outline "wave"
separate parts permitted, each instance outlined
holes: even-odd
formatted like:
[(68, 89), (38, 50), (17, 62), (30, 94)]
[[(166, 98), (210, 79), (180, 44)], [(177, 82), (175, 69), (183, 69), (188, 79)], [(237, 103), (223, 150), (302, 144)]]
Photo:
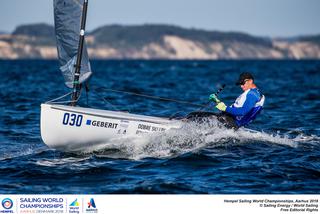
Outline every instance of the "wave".
[(90, 159), (90, 157), (66, 157), (64, 158), (60, 158), (48, 159), (44, 159), (36, 161), (36, 165), (49, 167), (53, 167), (69, 165), (79, 168), (81, 165), (80, 163), (82, 162)]
[(282, 146), (287, 146), (295, 148), (304, 143), (319, 144), (320, 140), (320, 137), (314, 135), (310, 136), (302, 134), (295, 136), (289, 133), (281, 134), (279, 132), (275, 133), (269, 133), (262, 131), (257, 131), (245, 128), (241, 128), (237, 130), (228, 129), (220, 125), (218, 122), (210, 121), (210, 123), (199, 124), (195, 123), (188, 123), (183, 127), (179, 129), (172, 129), (160, 134), (144, 135), (136, 137), (128, 137), (110, 141), (98, 147), (88, 149), (88, 150), (83, 153), (93, 153), (99, 157), (120, 158), (138, 160), (145, 158), (171, 158), (190, 152), (196, 152), (202, 149), (229, 145), (233, 146), (252, 143), (263, 143), (276, 144)]
[[(87, 160), (93, 155), (104, 158), (140, 160), (146, 158), (158, 158), (162, 159), (169, 158), (173, 158), (191, 152), (197, 152), (207, 148), (216, 148), (222, 146), (235, 146), (253, 143), (261, 143), (274, 144), (296, 148), (303, 145), (314, 145), (318, 147), (320, 144), (320, 137), (315, 135), (306, 135), (300, 130), (290, 130), (284, 133), (277, 132), (275, 133), (270, 133), (243, 128), (238, 130), (228, 129), (222, 126), (217, 121), (210, 121), (210, 123), (205, 123), (201, 124), (195, 123), (186, 123), (181, 129), (172, 129), (165, 132), (151, 135), (149, 134), (133, 137), (126, 137), (106, 142), (96, 147), (91, 147), (79, 153), (61, 156), (47, 159), (43, 159), (36, 161), (36, 165), (52, 167), (62, 165), (69, 164), (73, 165)], [(35, 145), (29, 145), (21, 149), (15, 148), (13, 152), (8, 152), (0, 156), (0, 161), (4, 161), (28, 156), (41, 155), (43, 152), (54, 151), (44, 146), (38, 147)]]
[(42, 146), (39, 148), (37, 148), (37, 145), (29, 145), (25, 146), (15, 146), (10, 149), (12, 150), (7, 150), (5, 154), (1, 154), (0, 157), (0, 161), (4, 161), (9, 160), (20, 158), (20, 159), (27, 156), (38, 155), (48, 150), (48, 148), (44, 146)]

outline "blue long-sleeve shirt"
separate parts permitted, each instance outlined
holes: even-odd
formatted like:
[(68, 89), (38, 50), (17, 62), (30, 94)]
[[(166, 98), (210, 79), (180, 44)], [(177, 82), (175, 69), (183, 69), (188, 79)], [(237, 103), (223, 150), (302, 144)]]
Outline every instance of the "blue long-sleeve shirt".
[(247, 124), (253, 120), (254, 120), (256, 116), (260, 111), (261, 110), (264, 103), (264, 97), (257, 88), (252, 88), (254, 89), (249, 89), (244, 92), (236, 99), (235, 103), (230, 106), (226, 107), (226, 112), (232, 115), (235, 120), (235, 121), (238, 126), (242, 126)]

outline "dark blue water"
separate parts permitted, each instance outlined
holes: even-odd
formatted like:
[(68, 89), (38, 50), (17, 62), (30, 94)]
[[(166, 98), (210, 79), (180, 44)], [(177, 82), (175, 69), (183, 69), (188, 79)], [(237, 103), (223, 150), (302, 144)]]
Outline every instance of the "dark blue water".
[[(170, 116), (176, 113), (181, 116), (198, 108), (177, 103), (165, 102), (98, 90), (99, 87), (110, 88), (182, 100), (199, 104), (207, 103), (208, 95), (224, 83), (228, 85), (219, 97), (229, 105), (242, 91), (233, 84), (240, 72), (250, 70), (255, 74), (257, 84), (266, 96), (265, 112), (249, 128), (260, 131), (254, 134), (243, 130), (236, 132), (229, 130), (215, 130), (209, 135), (202, 135), (203, 127), (192, 126), (188, 129), (136, 141), (115, 142), (114, 147), (90, 153), (76, 154), (64, 153), (50, 149), (41, 140), (39, 125), (41, 103), (67, 93), (56, 61), (0, 61), (0, 105), (1, 109), (0, 132), (0, 193), (71, 193), (75, 194), (114, 193), (158, 193), (189, 194), (205, 193), (214, 194), (231, 193), (260, 194), (311, 193), (320, 194), (320, 61), (92, 61), (92, 67), (95, 73), (91, 82), (92, 87), (89, 96), (89, 105), (104, 109), (128, 110), (133, 113), (161, 116)], [(81, 102), (86, 105), (85, 95)], [(101, 98), (105, 98), (109, 102), (104, 102)]]

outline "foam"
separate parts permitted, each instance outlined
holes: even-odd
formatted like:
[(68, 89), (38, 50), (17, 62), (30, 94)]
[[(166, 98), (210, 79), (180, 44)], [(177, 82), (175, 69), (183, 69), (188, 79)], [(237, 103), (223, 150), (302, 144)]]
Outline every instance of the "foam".
[(172, 129), (160, 134), (147, 135), (128, 138), (130, 137), (114, 140), (106, 143), (98, 148), (90, 148), (95, 152), (99, 151), (97, 155), (104, 157), (133, 159), (137, 160), (145, 158), (169, 158), (190, 152), (195, 152), (203, 148), (219, 146), (226, 144), (241, 144), (257, 142), (262, 142), (292, 147), (296, 147), (301, 143), (319, 143), (320, 139), (318, 136), (314, 136), (300, 135), (293, 137), (288, 134), (273, 133), (269, 133), (242, 128), (237, 131), (223, 127), (213, 120), (209, 123), (201, 124), (189, 123), (180, 129)]
[(68, 158), (63, 158), (45, 159), (36, 161), (36, 165), (43, 166), (51, 167), (62, 166), (69, 164), (70, 164), (74, 165), (78, 163), (86, 160), (90, 158), (89, 157), (85, 157), (81, 158), (77, 157), (66, 157)]
[(20, 148), (16, 147), (12, 148), (11, 147), (12, 151), (8, 151), (4, 154), (0, 155), (0, 161), (9, 160), (17, 158), (20, 158), (26, 156), (38, 154), (44, 151), (45, 147), (42, 147), (37, 149), (33, 148), (36, 146), (34, 145), (28, 145), (23, 148), (19, 147)]

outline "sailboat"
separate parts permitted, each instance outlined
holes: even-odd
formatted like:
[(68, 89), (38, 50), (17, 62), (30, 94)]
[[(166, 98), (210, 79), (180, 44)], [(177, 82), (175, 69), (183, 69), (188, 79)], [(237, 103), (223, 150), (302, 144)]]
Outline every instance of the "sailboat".
[(153, 133), (161, 133), (173, 128), (180, 128), (183, 122), (179, 120), (132, 114), (125, 112), (102, 110), (77, 106), (81, 91), (81, 87), (87, 83), (92, 75), (92, 73), (85, 41), (85, 28), (88, 4), (88, 0), (54, 0), (54, 17), (57, 46), (60, 68), (64, 78), (66, 86), (73, 90), (67, 95), (71, 94), (71, 100), (67, 102), (58, 101), (63, 97), (41, 104), (41, 136), (44, 143), (52, 148), (64, 151), (80, 151), (87, 148), (102, 145), (115, 139)]

